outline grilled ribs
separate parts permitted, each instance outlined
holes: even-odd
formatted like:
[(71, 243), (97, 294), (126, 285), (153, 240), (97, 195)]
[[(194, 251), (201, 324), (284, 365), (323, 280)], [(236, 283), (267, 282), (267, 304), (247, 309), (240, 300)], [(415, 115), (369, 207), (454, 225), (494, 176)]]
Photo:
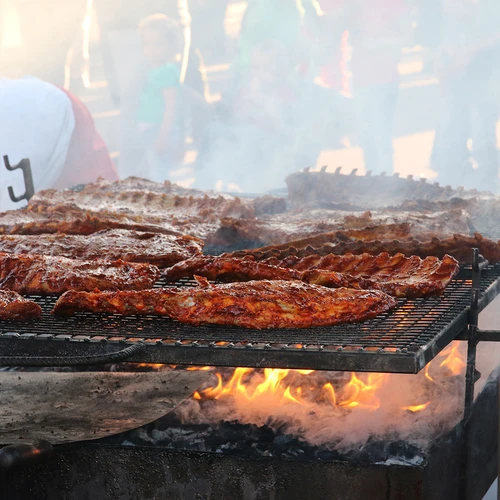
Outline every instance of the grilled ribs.
[(201, 276), (213, 280), (217, 280), (225, 282), (243, 282), (255, 280), (272, 280), (291, 281), (296, 280), (311, 284), (316, 284), (332, 288), (372, 289), (377, 290), (381, 288), (375, 281), (336, 272), (329, 271), (305, 272), (283, 267), (256, 262), (249, 259), (236, 259), (232, 258), (200, 256), (177, 264), (165, 270), (163, 276), (169, 281), (176, 281), (182, 278), (191, 278), (195, 276)]
[(350, 239), (373, 240), (406, 240), (414, 238), (428, 240), (436, 236), (451, 236), (456, 233), (469, 235), (474, 228), (468, 213), (460, 209), (456, 209), (443, 212), (429, 213), (402, 212), (398, 210), (373, 212), (369, 211), (354, 214), (343, 211), (315, 209), (294, 210), (292, 209), (283, 214), (253, 219), (222, 218), (216, 232), (208, 234), (205, 246), (217, 249), (229, 248), (233, 250), (268, 246), (288, 246), (303, 247), (310, 245), (317, 247), (327, 242)]
[(210, 191), (203, 191), (195, 189), (187, 189), (167, 181), (160, 183), (135, 177), (130, 177), (121, 181), (113, 182), (102, 180), (87, 184), (80, 190), (70, 190), (58, 191), (49, 189), (36, 193), (32, 199), (35, 203), (40, 201), (55, 204), (65, 204), (72, 203), (82, 208), (95, 209), (99, 210), (103, 208), (110, 210), (121, 209), (137, 211), (142, 213), (167, 212), (191, 212), (190, 215), (217, 215), (221, 217), (231, 216), (236, 217), (253, 217), (257, 215), (283, 213), (286, 209), (286, 199), (277, 197), (265, 196), (254, 199), (243, 199)]
[(283, 266), (257, 262), (250, 258), (242, 259), (222, 256), (218, 257), (212, 256), (199, 256), (186, 260), (164, 270), (162, 274), (167, 281), (176, 281), (183, 278), (192, 278), (196, 275), (204, 277), (213, 280), (218, 280), (228, 282), (259, 280), (301, 280), (301, 272), (291, 269), (287, 269)]
[(255, 212), (251, 200), (244, 200), (234, 197), (203, 193), (196, 196), (181, 196), (172, 192), (162, 192), (146, 190), (130, 186), (124, 190), (96, 189), (93, 185), (88, 185), (80, 192), (68, 190), (62, 191), (50, 190), (40, 191), (30, 201), (29, 206), (44, 205), (54, 205), (76, 207), (81, 210), (89, 210), (96, 214), (105, 213), (114, 214), (163, 227), (179, 232), (203, 238), (215, 231), (219, 226), (221, 218), (228, 217), (255, 219)]
[(412, 298), (428, 296), (442, 292), (458, 271), (458, 263), (454, 258), (447, 255), (441, 260), (435, 257), (428, 257), (423, 260), (416, 256), (406, 257), (401, 254), (390, 256), (387, 252), (374, 256), (368, 254), (356, 255), (349, 254), (341, 256), (330, 254), (326, 256), (313, 255), (306, 257), (289, 256), (284, 259), (272, 258), (258, 262), (249, 257), (243, 259), (226, 256), (215, 257), (201, 256), (179, 263), (164, 271), (164, 277), (171, 281), (199, 275), (212, 280), (229, 281), (241, 281), (273, 279), (278, 280), (300, 280), (307, 283), (320, 285), (332, 288), (379, 289), (393, 296)]
[(41, 316), (42, 310), (40, 306), (33, 301), (24, 298), (16, 292), (5, 290), (0, 290), (0, 320), (27, 320)]
[[(90, 234), (107, 228), (125, 229), (178, 235), (187, 234), (204, 239), (219, 227), (221, 217), (228, 215), (238, 217), (253, 217), (253, 209), (249, 208), (238, 199), (228, 200), (222, 197), (216, 198), (174, 199), (155, 209), (144, 193), (140, 193), (137, 203), (128, 205), (128, 200), (122, 200), (121, 203), (109, 205), (96, 201), (94, 207), (90, 202), (81, 206), (71, 202), (54, 204), (47, 198), (31, 199), (27, 208), (17, 211), (11, 211), (0, 215), (0, 234), (35, 234), (60, 232), (70, 234)], [(124, 193), (131, 198), (133, 193)]]
[[(106, 229), (122, 229), (178, 235), (187, 234), (204, 239), (208, 246), (227, 249), (247, 248), (272, 244), (305, 245), (318, 246), (326, 242), (350, 239), (407, 239), (424, 235), (427, 240), (435, 234), (469, 233), (470, 221), (463, 210), (451, 210), (445, 213), (419, 214), (397, 210), (391, 212), (365, 213), (350, 216), (344, 211), (321, 210), (289, 211), (282, 215), (278, 213), (286, 208), (285, 200), (264, 198), (253, 200), (204, 194), (200, 192), (181, 194), (182, 188), (133, 179), (114, 184), (99, 182), (86, 186), (81, 192), (48, 190), (37, 193), (31, 200), (27, 208), (0, 214), (0, 234), (40, 234), (47, 233), (90, 234)], [(269, 215), (260, 216), (264, 212)]]
[(0, 235), (0, 252), (19, 254), (36, 254), (56, 256), (78, 259), (100, 259), (108, 261), (121, 260), (128, 262), (149, 263), (164, 268), (202, 253), (203, 241), (192, 237), (168, 235), (157, 233), (140, 232), (115, 229), (110, 229), (87, 235), (47, 234), (36, 235)]
[(341, 255), (349, 253), (357, 255), (367, 253), (374, 255), (385, 252), (393, 255), (399, 253), (409, 256), (414, 255), (423, 258), (430, 256), (441, 258), (448, 254), (462, 263), (471, 263), (471, 248), (478, 248), (480, 253), (491, 263), (500, 262), (500, 244), (484, 237), (477, 233), (472, 237), (456, 234), (452, 237), (439, 239), (435, 237), (426, 242), (413, 239), (407, 241), (393, 240), (377, 240), (371, 241), (351, 240), (339, 242), (333, 242), (319, 247), (307, 246), (299, 248), (293, 245), (283, 245), (258, 249), (236, 251), (226, 255), (236, 257), (252, 256), (256, 260), (264, 260), (272, 257), (283, 259), (289, 256), (305, 257), (311, 255), (323, 255), (334, 254)]
[(320, 171), (310, 171), (309, 169), (289, 175), (286, 180), (290, 202), (294, 205), (319, 205), (327, 203), (353, 203), (360, 207), (366, 207), (371, 209), (399, 204), (407, 200), (422, 200), (445, 201), (458, 196), (464, 198), (474, 197), (479, 193), (475, 190), (466, 191), (462, 188), (455, 190), (448, 186), (441, 186), (437, 183), (429, 183), (424, 179), (415, 180), (411, 175), (406, 178), (400, 177), (398, 173), (390, 176), (384, 174), (378, 175), (355, 175), (357, 168), (349, 175), (341, 173), (339, 168), (334, 172), (328, 172), (324, 166)]
[(165, 315), (184, 323), (195, 325), (211, 324), (235, 326), (257, 329), (296, 328), (304, 328), (367, 320), (388, 311), (397, 305), (396, 300), (380, 291), (362, 291), (341, 288), (335, 290), (296, 281), (252, 281), (245, 283), (235, 283), (216, 285), (210, 285), (200, 278), (201, 287), (184, 289), (158, 289), (135, 292), (67, 292), (59, 298), (52, 313), (60, 315), (71, 315), (78, 311), (87, 311), (120, 314), (144, 314)]
[(4, 212), (0, 214), (0, 234), (27, 234), (34, 235), (48, 233), (80, 234), (87, 235), (106, 229), (122, 229), (161, 233), (165, 234), (180, 235), (179, 231), (170, 223), (166, 217), (145, 217), (134, 214), (122, 214), (105, 211), (99, 211), (85, 210), (73, 205), (51, 205), (47, 203), (41, 203), (30, 202), (29, 206), (23, 209)]
[(221, 196), (210, 196), (204, 192), (202, 196), (181, 196), (169, 193), (160, 193), (136, 188), (124, 191), (96, 191), (89, 188), (80, 192), (68, 190), (59, 191), (54, 189), (49, 189), (36, 193), (30, 201), (30, 205), (42, 203), (43, 204), (72, 205), (85, 210), (105, 211), (146, 215), (156, 215), (175, 214), (184, 221), (188, 221), (198, 217), (206, 217), (211, 222), (225, 216), (244, 217), (254, 217), (252, 203), (243, 201), (239, 198)]
[(134, 264), (121, 261), (106, 262), (97, 260), (91, 261), (66, 259), (68, 258), (25, 254), (15, 255), (0, 252), (0, 288), (26, 294), (40, 295), (59, 294), (69, 290), (76, 290), (89, 291), (97, 289), (102, 290), (115, 290), (124, 289), (139, 290), (152, 287), (159, 276), (160, 270), (155, 266), (144, 264)]
[(163, 193), (184, 196), (197, 196), (202, 197), (206, 195), (205, 191), (195, 189), (185, 188), (169, 181), (157, 182), (147, 179), (134, 176), (132, 176), (116, 181), (110, 181), (100, 178), (93, 182), (80, 186), (79, 191), (85, 193), (120, 193), (130, 191), (135, 191), (139, 190), (157, 193)]
[(313, 264), (311, 269), (303, 272), (303, 280), (323, 286), (330, 286), (330, 274), (341, 272), (343, 275), (365, 280), (361, 288), (378, 288), (391, 296), (411, 298), (424, 297), (441, 293), (457, 273), (459, 269), (459, 263), (452, 257), (446, 254), (441, 261), (436, 257), (428, 257), (423, 260), (417, 256), (405, 257), (402, 253), (391, 256), (387, 253), (382, 253), (376, 256), (365, 254), (357, 256), (350, 254), (340, 256), (331, 254), (322, 258), (313, 260), (307, 258), (291, 263), (290, 258), (286, 264), (296, 265), (301, 268)]

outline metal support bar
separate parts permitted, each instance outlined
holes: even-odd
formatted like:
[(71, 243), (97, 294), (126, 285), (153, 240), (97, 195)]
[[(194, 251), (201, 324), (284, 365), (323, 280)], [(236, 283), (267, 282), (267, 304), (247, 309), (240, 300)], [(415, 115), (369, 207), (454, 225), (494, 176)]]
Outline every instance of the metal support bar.
[(464, 431), (465, 435), (463, 451), (461, 462), (462, 473), (460, 479), (461, 484), (460, 493), (460, 499), (467, 500), (467, 494), (469, 463), (471, 456), (471, 445), (469, 435), (469, 422), (472, 412), (474, 397), (474, 390), (475, 382), (480, 378), (480, 374), (476, 369), (476, 351), (478, 340), (478, 330), (479, 300), (482, 266), (480, 265), (479, 252), (476, 247), (472, 251), (472, 282), (471, 301), (469, 313), (467, 334), (467, 360), (465, 386), (464, 417)]
[(466, 423), (470, 417), (474, 396), (476, 354), (476, 350), (478, 341), (478, 305), (480, 289), (481, 273), (481, 269), (479, 263), (479, 253), (477, 248), (472, 250), (472, 285), (471, 304), (469, 314), (468, 343), (467, 354), (466, 382), (465, 393), (465, 399), (464, 418)]
[(129, 346), (123, 349), (109, 353), (83, 356), (0, 356), (0, 366), (27, 366), (31, 367), (64, 366), (87, 366), (112, 363), (124, 361), (136, 354), (144, 351), (145, 347), (144, 343), (140, 342)]
[(478, 329), (477, 332), (477, 342), (484, 342), (482, 341), (491, 342), (500, 342), (500, 330), (482, 330)]

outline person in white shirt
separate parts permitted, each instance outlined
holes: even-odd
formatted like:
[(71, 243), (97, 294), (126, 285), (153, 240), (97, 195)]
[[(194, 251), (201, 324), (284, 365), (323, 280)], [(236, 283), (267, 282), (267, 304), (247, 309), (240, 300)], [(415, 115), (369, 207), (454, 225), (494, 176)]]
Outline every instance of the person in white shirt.
[[(112, 181), (118, 180), (118, 176), (105, 144), (95, 127), (93, 119), (85, 105), (74, 95), (54, 85), (35, 78), (13, 79), (0, 79), (0, 158), (7, 155), (12, 166), (26, 158), (30, 159), (34, 187), (36, 191), (49, 188), (59, 189), (94, 181), (99, 177)], [(21, 196), (25, 191), (24, 178), (21, 170), (8, 171), (1, 161), (0, 167), (0, 211), (21, 207), (26, 203), (13, 203), (8, 193), (8, 187), (12, 186), (15, 196)]]
[[(26, 78), (21, 80), (0, 79), (0, 156), (8, 155), (11, 166), (18, 163), (22, 158), (30, 158), (34, 185), (36, 190), (52, 187), (62, 173), (75, 125), (75, 121), (71, 102), (64, 92), (53, 85), (34, 78)], [(10, 172), (2, 164), (0, 168), (0, 210), (18, 208), (21, 204), (12, 202), (8, 194), (7, 187), (12, 186), (15, 194), (20, 195), (25, 192), (24, 180), (21, 170)]]

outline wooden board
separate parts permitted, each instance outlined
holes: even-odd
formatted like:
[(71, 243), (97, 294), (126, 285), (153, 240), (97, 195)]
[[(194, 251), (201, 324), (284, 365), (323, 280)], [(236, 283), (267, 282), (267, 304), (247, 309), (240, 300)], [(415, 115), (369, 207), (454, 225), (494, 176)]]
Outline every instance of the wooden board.
[(54, 444), (99, 438), (132, 429), (153, 421), (166, 414), (193, 393), (211, 374), (201, 371), (163, 371), (144, 373), (102, 372), (67, 373), (41, 372), (0, 372), (0, 444), (7, 444), (25, 442), (30, 443), (37, 439), (45, 439)]

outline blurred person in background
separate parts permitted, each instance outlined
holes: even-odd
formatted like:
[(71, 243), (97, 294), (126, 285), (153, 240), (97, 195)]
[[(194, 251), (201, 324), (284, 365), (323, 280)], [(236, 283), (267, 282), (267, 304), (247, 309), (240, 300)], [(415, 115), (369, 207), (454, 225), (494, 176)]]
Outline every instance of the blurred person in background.
[[(71, 67), (69, 56), (70, 50), (75, 40), (81, 33), (88, 0), (12, 0), (11, 4), (16, 8), (18, 18), (22, 45), (21, 51), (16, 60), (16, 67), (8, 72), (19, 76), (32, 75), (62, 87), (67, 79), (66, 70)], [(3, 74), (7, 73), (4, 68)]]
[(185, 152), (184, 129), (181, 120), (182, 99), (180, 93), (180, 78), (179, 55), (182, 45), (180, 29), (178, 25), (170, 20), (166, 15), (158, 14), (148, 17), (141, 22), (139, 28), (144, 56), (149, 62), (145, 84), (140, 94), (138, 115), (137, 119), (147, 153), (148, 165), (146, 177), (155, 181), (162, 181), (168, 178), (169, 172), (177, 162), (182, 161)]
[(250, 65), (243, 80), (234, 83), (231, 91), (225, 97), (219, 108), (219, 120), (212, 123), (207, 130), (206, 138), (207, 147), (200, 152), (196, 186), (221, 191), (259, 192), (285, 186), (284, 181), (286, 174), (299, 168), (295, 165), (297, 146), (295, 141), (296, 123), (294, 115), (299, 96), (294, 68), (288, 56), (287, 48), (276, 39), (259, 43), (253, 48), (250, 58)]
[(355, 107), (357, 111), (359, 142), (363, 150), (365, 169), (376, 174), (384, 172), (393, 173), (393, 126), (399, 90), (399, 75), (398, 66), (401, 56), (401, 50), (409, 40), (410, 26), (409, 16), (410, 10), (406, 0), (356, 0), (347, 4), (350, 11), (349, 28), (349, 40), (353, 49), (351, 65), (352, 71), (352, 87)]
[[(309, 129), (315, 131), (315, 138), (310, 134), (310, 142), (316, 139), (319, 149), (335, 149), (343, 146), (343, 139), (354, 130), (355, 120), (352, 110), (352, 100), (350, 96), (348, 65), (349, 50), (348, 45), (349, 2), (342, 0), (319, 0), (305, 5), (306, 11), (304, 18), (304, 28), (305, 36), (312, 40), (312, 49), (310, 54), (308, 74), (304, 81), (305, 90), (302, 97), (305, 120)], [(316, 161), (307, 163), (314, 165)], [(302, 132), (307, 134), (307, 129)]]
[[(499, 156), (496, 135), (496, 124), (499, 115), (498, 78), (500, 74), (500, 5), (497, 0), (443, 0), (443, 12), (442, 41), (436, 69), (440, 83), (442, 106), (441, 118), (438, 124), (430, 165), (438, 172), (440, 182), (454, 186), (460, 185), (488, 190), (498, 191), (498, 178)], [(472, 138), (472, 147), (469, 151), (468, 142)], [(477, 169), (473, 168), (473, 162), (477, 163)]]
[(192, 43), (194, 48), (202, 51), (204, 56), (208, 56), (212, 59), (225, 57), (227, 49), (226, 43), (225, 22), (226, 11), (230, 0), (190, 0), (190, 11), (192, 19)]
[[(0, 156), (7, 155), (12, 166), (27, 157), (31, 163), (34, 186), (36, 191), (49, 188), (60, 189), (94, 181), (99, 177), (112, 181), (119, 180), (105, 144), (95, 128), (93, 120), (87, 109), (78, 98), (54, 85), (35, 78), (12, 79), (0, 78)], [(19, 204), (12, 202), (7, 193), (7, 186), (12, 186), (16, 195), (24, 193), (25, 187), (21, 171), (9, 172), (1, 165), (0, 170), (0, 210), (18, 208)]]
[(118, 169), (122, 178), (132, 175), (140, 176), (147, 167), (145, 163), (145, 152), (137, 120), (140, 96), (146, 82), (149, 64), (142, 52), (138, 26), (141, 20), (153, 14), (163, 14), (179, 24), (183, 33), (183, 44), (180, 79), (184, 97), (184, 112), (190, 115), (185, 117), (186, 121), (197, 122), (196, 113), (204, 104), (204, 83), (199, 66), (199, 62), (193, 53), (191, 45), (191, 18), (189, 10), (188, 0), (143, 0), (139, 1), (119, 0), (94, 0), (94, 4), (100, 33), (100, 41), (110, 92), (115, 102), (120, 108), (119, 152)]
[[(218, 106), (219, 120), (211, 124), (198, 156), (197, 186), (222, 190), (239, 190), (250, 192), (284, 188), (286, 175), (306, 166), (315, 165), (321, 149), (331, 149), (339, 144), (346, 107), (339, 89), (331, 89), (316, 84), (313, 77), (317, 62), (316, 51), (328, 61), (339, 52), (342, 31), (332, 32), (337, 19), (320, 16), (318, 7), (311, 1), (293, 2), (286, 0), (275, 0), (266, 3), (256, 0), (249, 3), (242, 25), (240, 51), (229, 92), (224, 94)], [(341, 73), (340, 63), (334, 71)], [(265, 171), (265, 176), (258, 174)]]
[(287, 56), (295, 67), (302, 57), (302, 20), (299, 8), (300, 4), (297, 0), (249, 0), (248, 5), (242, 20), (238, 44), (239, 48), (236, 63), (236, 70), (245, 73), (250, 67), (253, 50), (259, 45), (272, 40), (280, 42), (287, 52)]
[(433, 74), (435, 69), (435, 60), (441, 43), (442, 29), (442, 23), (443, 9), (442, 0), (413, 0), (416, 13), (415, 43), (421, 46), (423, 50), (422, 55), (424, 66), (424, 71)]
[(316, 63), (319, 67), (319, 75), (321, 83), (326, 87), (345, 94), (349, 93), (349, 88), (347, 66), (348, 54), (347, 41), (350, 9), (348, 7), (349, 3), (345, 0), (319, 0), (318, 4), (321, 10), (321, 16), (317, 17), (314, 24), (309, 29), (312, 34), (317, 37)]

